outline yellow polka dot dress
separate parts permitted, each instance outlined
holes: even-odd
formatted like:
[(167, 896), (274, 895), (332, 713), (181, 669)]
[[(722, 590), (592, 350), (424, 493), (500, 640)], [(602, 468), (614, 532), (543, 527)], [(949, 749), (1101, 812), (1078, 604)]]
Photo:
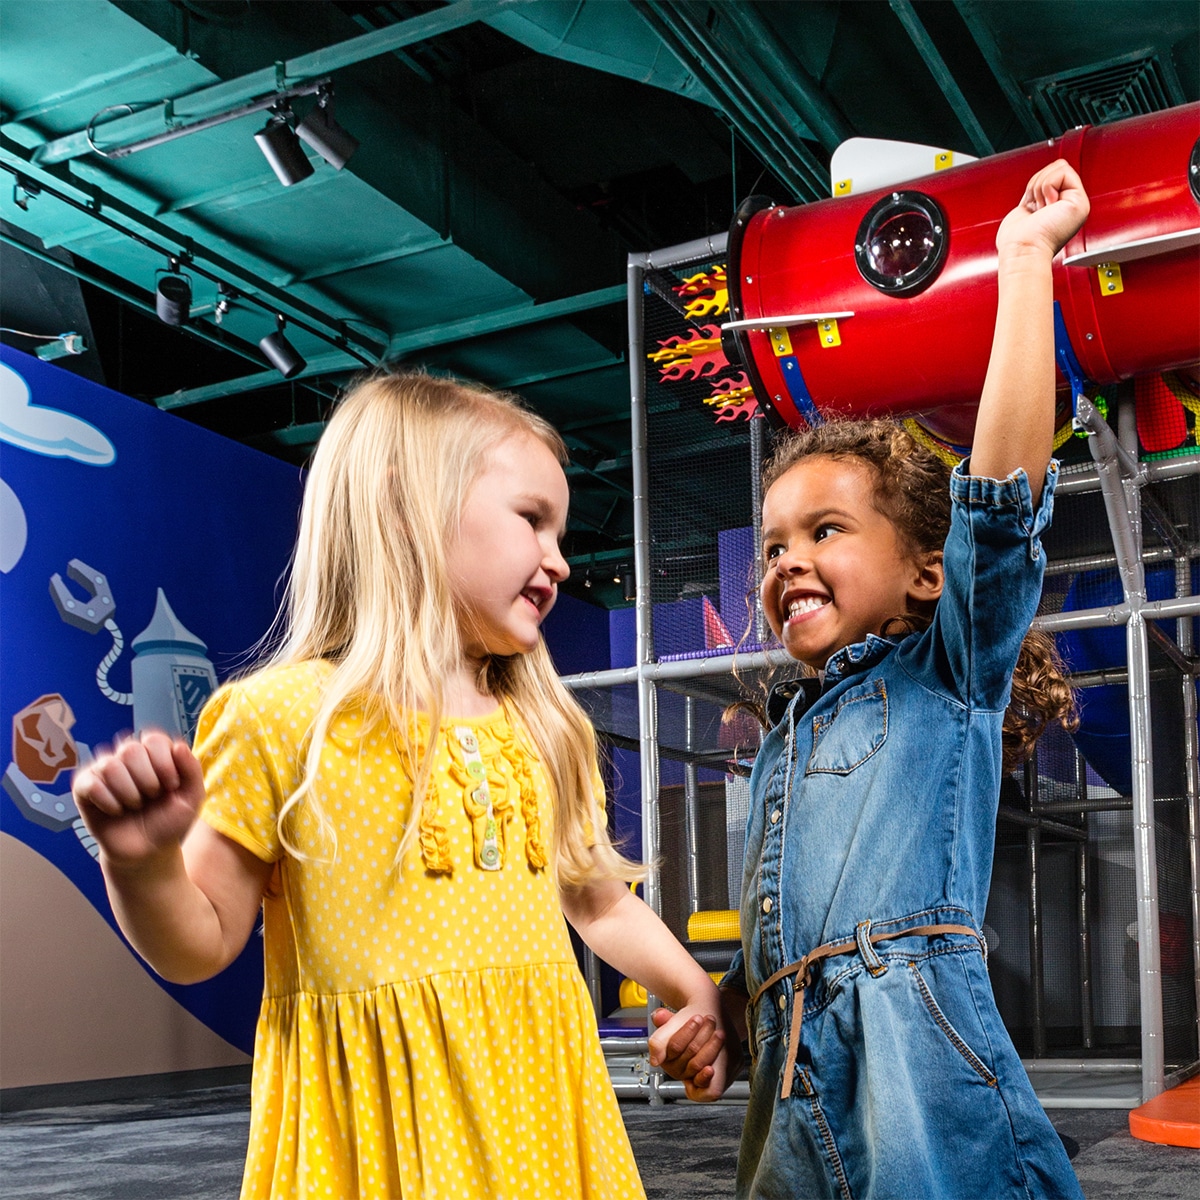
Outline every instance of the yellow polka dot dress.
[[(644, 1196), (598, 1041), (592, 1005), (575, 960), (554, 884), (541, 856), (550, 839), (551, 814), (545, 776), (527, 741), (504, 710), (482, 719), (447, 719), (437, 733), (433, 772), (436, 806), (400, 870), (393, 863), (411, 809), (412, 785), (387, 731), (365, 732), (360, 713), (339, 717), (322, 750), (318, 800), (337, 833), (335, 861), (301, 861), (285, 853), (275, 825), (281, 805), (300, 782), (305, 741), (326, 667), (310, 664), (267, 670), (217, 693), (202, 714), (196, 742), (210, 796), (202, 814), (213, 828), (278, 867), (264, 903), (265, 987), (254, 1056), (251, 1124), (242, 1200), (332, 1198), (625, 1200)], [(316, 822), (304, 807), (287, 825), (290, 839), (319, 856)]]

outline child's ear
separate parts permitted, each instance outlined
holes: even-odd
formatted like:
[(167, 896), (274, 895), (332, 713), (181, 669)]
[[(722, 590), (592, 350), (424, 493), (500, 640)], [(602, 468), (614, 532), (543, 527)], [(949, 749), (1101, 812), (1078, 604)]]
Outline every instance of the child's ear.
[(914, 564), (914, 573), (911, 580), (908, 595), (915, 604), (933, 604), (940, 598), (944, 584), (944, 567), (942, 550), (918, 556)]

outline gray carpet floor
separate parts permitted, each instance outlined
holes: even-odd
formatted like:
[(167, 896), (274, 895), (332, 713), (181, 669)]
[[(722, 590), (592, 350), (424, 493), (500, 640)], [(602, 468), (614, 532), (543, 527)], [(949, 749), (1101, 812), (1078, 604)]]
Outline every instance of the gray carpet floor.
[[(248, 1128), (248, 1087), (240, 1084), (133, 1099), (39, 1108), (26, 1107), (0, 1114), (0, 1197), (11, 1200), (236, 1200)], [(625, 1102), (622, 1110), (650, 1200), (711, 1200), (730, 1197), (743, 1110), (739, 1105), (651, 1107), (645, 1103)], [(1200, 1195), (1200, 1151), (1154, 1145), (1131, 1138), (1125, 1110), (1057, 1109), (1049, 1112), (1066, 1145), (1088, 1200), (1196, 1200)]]

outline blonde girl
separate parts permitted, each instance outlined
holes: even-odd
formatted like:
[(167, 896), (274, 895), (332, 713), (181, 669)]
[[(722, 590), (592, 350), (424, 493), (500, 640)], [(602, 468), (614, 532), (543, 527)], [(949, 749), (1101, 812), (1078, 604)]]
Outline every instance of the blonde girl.
[[(738, 1165), (737, 1196), (746, 1197), (1083, 1200), (1077, 1180), (998, 1015), (987, 971), (982, 925), (988, 895), (1001, 776), (1050, 719), (1070, 718), (1070, 695), (1045, 645), (1023, 642), (1037, 607), (1045, 558), (1040, 536), (1050, 519), (1057, 467), (1051, 460), (1055, 406), (1051, 263), (1088, 214), (1088, 198), (1074, 169), (1060, 160), (1039, 171), (997, 231), (999, 310), (970, 456), (948, 478), (935, 458), (894, 425), (834, 423), (785, 443), (765, 477), (761, 598), (767, 620), (789, 654), (812, 671), (782, 699), (754, 764), (741, 905), (742, 948), (721, 987), (730, 1020), (750, 1037), (751, 1092)], [(685, 1058), (698, 1080), (710, 1049)], [(1025, 713), (1005, 720), (1014, 699)]]
[[(458, 382), (412, 374), (379, 376), (354, 387), (333, 415), (312, 462), (277, 650), (260, 670), (218, 692), (202, 714), (194, 751), (155, 732), (127, 742), (76, 775), (75, 800), (97, 842), (113, 910), (134, 947), (164, 978), (183, 983), (211, 977), (239, 954), (262, 914), (267, 976), (255, 1047), (250, 1138), (242, 1194), (245, 1200), (273, 1197), (639, 1197), (643, 1195), (562, 915), (597, 953), (670, 1004), (652, 1053), (685, 1076), (695, 1099), (721, 1094), (727, 1058), (716, 988), (627, 884), (640, 872), (610, 844), (592, 726), (557, 679), (539, 629), (569, 571), (560, 550), (568, 506), (564, 445), (553, 429), (510, 397)], [(703, 1054), (702, 1083), (685, 1060)]]

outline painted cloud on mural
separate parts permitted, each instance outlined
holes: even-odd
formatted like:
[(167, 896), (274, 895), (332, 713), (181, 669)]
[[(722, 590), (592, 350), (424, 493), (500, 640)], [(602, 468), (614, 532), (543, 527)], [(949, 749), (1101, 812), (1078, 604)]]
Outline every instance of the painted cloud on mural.
[(29, 451), (53, 457), (66, 457), (87, 465), (108, 466), (115, 462), (116, 452), (111, 441), (93, 425), (66, 412), (33, 405), (27, 383), (16, 371), (4, 364), (0, 364), (0, 440)]

